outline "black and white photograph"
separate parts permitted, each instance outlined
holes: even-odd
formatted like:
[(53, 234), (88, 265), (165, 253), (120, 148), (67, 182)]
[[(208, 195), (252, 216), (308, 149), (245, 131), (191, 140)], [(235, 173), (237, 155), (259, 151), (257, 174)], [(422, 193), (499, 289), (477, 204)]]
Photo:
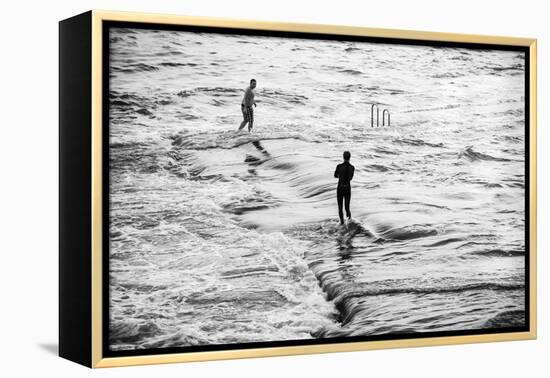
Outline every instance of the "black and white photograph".
[(107, 341), (109, 351), (118, 352), (213, 346), (225, 346), (294, 341), (367, 340), (371, 338), (514, 331), (528, 328), (526, 289), (528, 232), (526, 220), (528, 124), (526, 118), (526, 50), (512, 46), (488, 47), (353, 38), (243, 33), (115, 25), (108, 28), (108, 240)]

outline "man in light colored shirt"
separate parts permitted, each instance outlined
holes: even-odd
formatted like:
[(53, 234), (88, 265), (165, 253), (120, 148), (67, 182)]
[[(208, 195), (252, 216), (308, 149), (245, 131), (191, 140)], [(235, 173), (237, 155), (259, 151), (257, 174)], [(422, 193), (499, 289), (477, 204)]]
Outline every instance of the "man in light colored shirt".
[(251, 78), (250, 86), (246, 88), (244, 96), (241, 103), (241, 110), (243, 114), (243, 120), (240, 125), (238, 130), (241, 130), (248, 122), (248, 129), (249, 133), (252, 130), (253, 126), (254, 117), (253, 112), (253, 105), (256, 106), (256, 102), (254, 100), (255, 94), (254, 89), (256, 86), (256, 80)]

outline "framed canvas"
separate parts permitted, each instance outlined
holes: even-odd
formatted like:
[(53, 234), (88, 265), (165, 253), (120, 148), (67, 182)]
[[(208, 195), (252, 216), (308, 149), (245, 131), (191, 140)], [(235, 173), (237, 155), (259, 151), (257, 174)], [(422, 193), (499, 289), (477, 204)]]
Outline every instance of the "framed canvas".
[(60, 22), (60, 263), (59, 356), (90, 367), (99, 367), (527, 339), (536, 338), (536, 43), (534, 39), (380, 29), (345, 26), (278, 23), (163, 15), (91, 11)]

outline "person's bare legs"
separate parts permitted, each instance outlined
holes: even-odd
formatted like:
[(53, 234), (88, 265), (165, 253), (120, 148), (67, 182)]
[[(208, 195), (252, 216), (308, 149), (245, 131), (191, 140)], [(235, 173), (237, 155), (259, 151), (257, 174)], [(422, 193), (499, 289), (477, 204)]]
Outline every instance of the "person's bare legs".
[(243, 107), (241, 108), (243, 115), (243, 120), (240, 125), (238, 129), (239, 130), (243, 129), (244, 127), (248, 122), (248, 118), (244, 108)]

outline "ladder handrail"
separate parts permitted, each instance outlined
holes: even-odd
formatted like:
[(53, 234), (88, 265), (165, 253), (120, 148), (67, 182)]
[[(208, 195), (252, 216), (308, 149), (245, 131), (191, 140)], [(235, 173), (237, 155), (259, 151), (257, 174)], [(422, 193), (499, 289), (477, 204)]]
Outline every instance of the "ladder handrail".
[[(378, 104), (374, 103), (371, 106), (371, 128), (375, 127), (374, 126), (374, 110), (376, 107), (376, 127), (380, 127), (379, 118), (379, 108)], [(391, 124), (390, 119), (390, 112), (386, 107), (384, 110), (383, 108), (382, 119), (382, 127), (386, 126), (385, 123), (385, 116), (387, 112), (388, 128)]]
[(384, 109), (383, 112), (382, 122), (382, 126), (385, 126), (385, 115), (387, 111), (388, 119), (388, 128), (390, 125), (390, 111), (388, 109)]
[(377, 104), (372, 104), (371, 107), (371, 128), (375, 127), (374, 126), (374, 109), (376, 106), (377, 119), (377, 123), (376, 125), (378, 128), (379, 124), (379, 109)]

